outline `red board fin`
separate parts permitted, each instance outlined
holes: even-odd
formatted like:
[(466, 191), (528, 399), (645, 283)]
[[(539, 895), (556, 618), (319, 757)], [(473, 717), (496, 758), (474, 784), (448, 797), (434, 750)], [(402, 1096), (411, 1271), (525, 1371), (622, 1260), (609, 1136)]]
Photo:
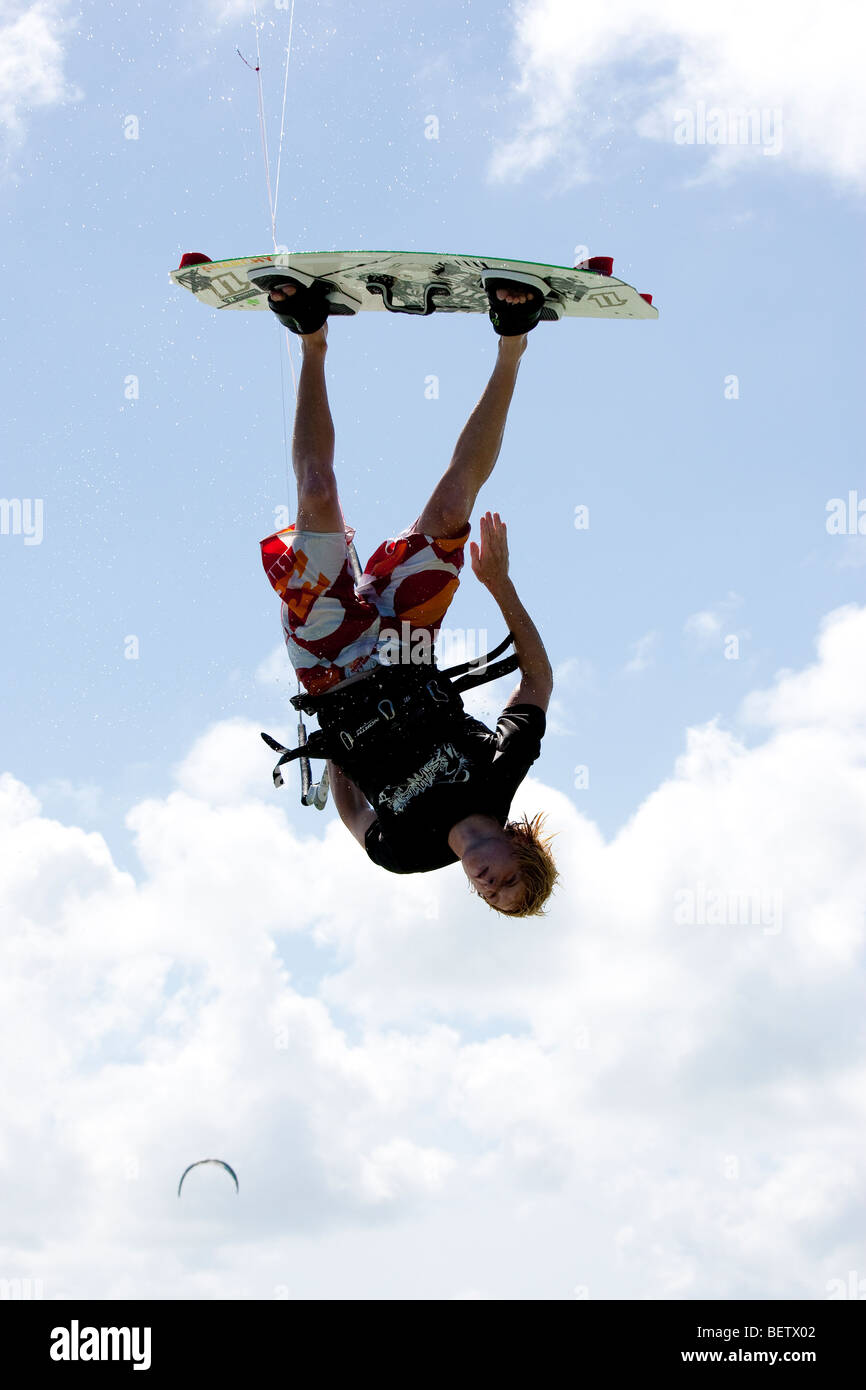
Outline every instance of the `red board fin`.
[(183, 254), (178, 269), (183, 269), (195, 264), (211, 263), (211, 258), (203, 253), (190, 252)]
[(612, 276), (613, 272), (613, 258), (604, 256), (593, 256), (580, 264), (579, 269), (586, 269), (597, 272), (606, 276)]

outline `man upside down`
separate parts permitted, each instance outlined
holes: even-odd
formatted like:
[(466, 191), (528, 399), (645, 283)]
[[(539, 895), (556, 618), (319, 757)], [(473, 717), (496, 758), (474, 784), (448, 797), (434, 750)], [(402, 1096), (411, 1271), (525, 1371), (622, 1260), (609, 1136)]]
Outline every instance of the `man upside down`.
[[(378, 688), (386, 650), (416, 651), (426, 638), (429, 651), (458, 586), (475, 498), (496, 464), (527, 334), (540, 320), (544, 286), (502, 277), (486, 285), (492, 322), (499, 336), (497, 360), (487, 386), (461, 434), (450, 463), (414, 524), (380, 545), (368, 561), (359, 582), (353, 577), (348, 549), (354, 533), (344, 523), (334, 470), (334, 429), (326, 390), (327, 317), (335, 308), (323, 281), (307, 285), (287, 277), (263, 280), (272, 310), (301, 339), (302, 355), (292, 449), (298, 492), (296, 523), (262, 541), (264, 570), (279, 596), (288, 651), (303, 691), (316, 698), (316, 713), (325, 728), (329, 709), (371, 710), (371, 719), (357, 718), (328, 765), (335, 805), (343, 822), (377, 865), (395, 873), (427, 872), (459, 860), (473, 890), (493, 909), (510, 916), (540, 915), (558, 877), (541, 816), (509, 821), (511, 799), (541, 750), (553, 673), (542, 641), (510, 578), (506, 527), (497, 513), (486, 513), (480, 521), (480, 544), (470, 543), (472, 571), (493, 596), (512, 635), (521, 677), (492, 731), (466, 713), (457, 694), (444, 695), (439, 682), (419, 719), (417, 699), (395, 695), (398, 685)], [(366, 747), (368, 725), (383, 725), (387, 739)]]

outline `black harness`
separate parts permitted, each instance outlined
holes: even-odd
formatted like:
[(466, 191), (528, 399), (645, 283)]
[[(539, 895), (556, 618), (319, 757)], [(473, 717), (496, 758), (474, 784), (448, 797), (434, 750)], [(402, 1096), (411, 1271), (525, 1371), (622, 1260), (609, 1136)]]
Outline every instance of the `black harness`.
[(516, 669), (520, 663), (516, 653), (497, 661), (493, 660), (514, 641), (511, 632), (489, 653), (441, 671), (432, 663), (379, 665), (359, 679), (338, 684), (320, 695), (299, 694), (290, 700), (295, 709), (318, 717), (320, 728), (307, 735), (302, 722), (299, 726), (299, 746), (289, 750), (263, 731), (262, 740), (281, 755), (273, 771), (274, 785), (283, 786), (282, 765), (301, 759), (303, 788), (302, 797), (307, 805), (310, 786), (309, 757), (330, 759), (363, 789), (371, 767), (386, 762), (389, 778), (402, 776), (436, 736), (447, 731), (464, 714), (460, 692), (495, 679)]

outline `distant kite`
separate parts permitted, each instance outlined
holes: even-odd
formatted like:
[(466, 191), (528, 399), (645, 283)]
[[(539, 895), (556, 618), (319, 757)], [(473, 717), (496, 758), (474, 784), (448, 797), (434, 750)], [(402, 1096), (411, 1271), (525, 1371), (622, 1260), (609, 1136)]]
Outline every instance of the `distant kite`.
[(226, 1170), (233, 1180), (235, 1185), (236, 1193), (239, 1193), (239, 1185), (237, 1176), (232, 1167), (222, 1160), (212, 1158), (208, 1158), (191, 1163), (184, 1171), (178, 1185), (178, 1197), (180, 1197), (183, 1184), (187, 1174), (194, 1168), (206, 1164), (215, 1164)]

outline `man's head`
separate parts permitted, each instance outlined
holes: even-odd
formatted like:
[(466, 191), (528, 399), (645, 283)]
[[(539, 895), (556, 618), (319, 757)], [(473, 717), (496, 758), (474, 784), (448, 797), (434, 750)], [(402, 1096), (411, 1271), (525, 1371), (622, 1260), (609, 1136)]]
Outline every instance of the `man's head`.
[(528, 916), (543, 915), (544, 906), (558, 878), (558, 873), (549, 847), (552, 836), (541, 837), (541, 831), (545, 817), (540, 812), (531, 820), (525, 815), (521, 821), (510, 821), (503, 828), (491, 820), (483, 835), (476, 838), (460, 857), (472, 889), (494, 909), (508, 916)]

